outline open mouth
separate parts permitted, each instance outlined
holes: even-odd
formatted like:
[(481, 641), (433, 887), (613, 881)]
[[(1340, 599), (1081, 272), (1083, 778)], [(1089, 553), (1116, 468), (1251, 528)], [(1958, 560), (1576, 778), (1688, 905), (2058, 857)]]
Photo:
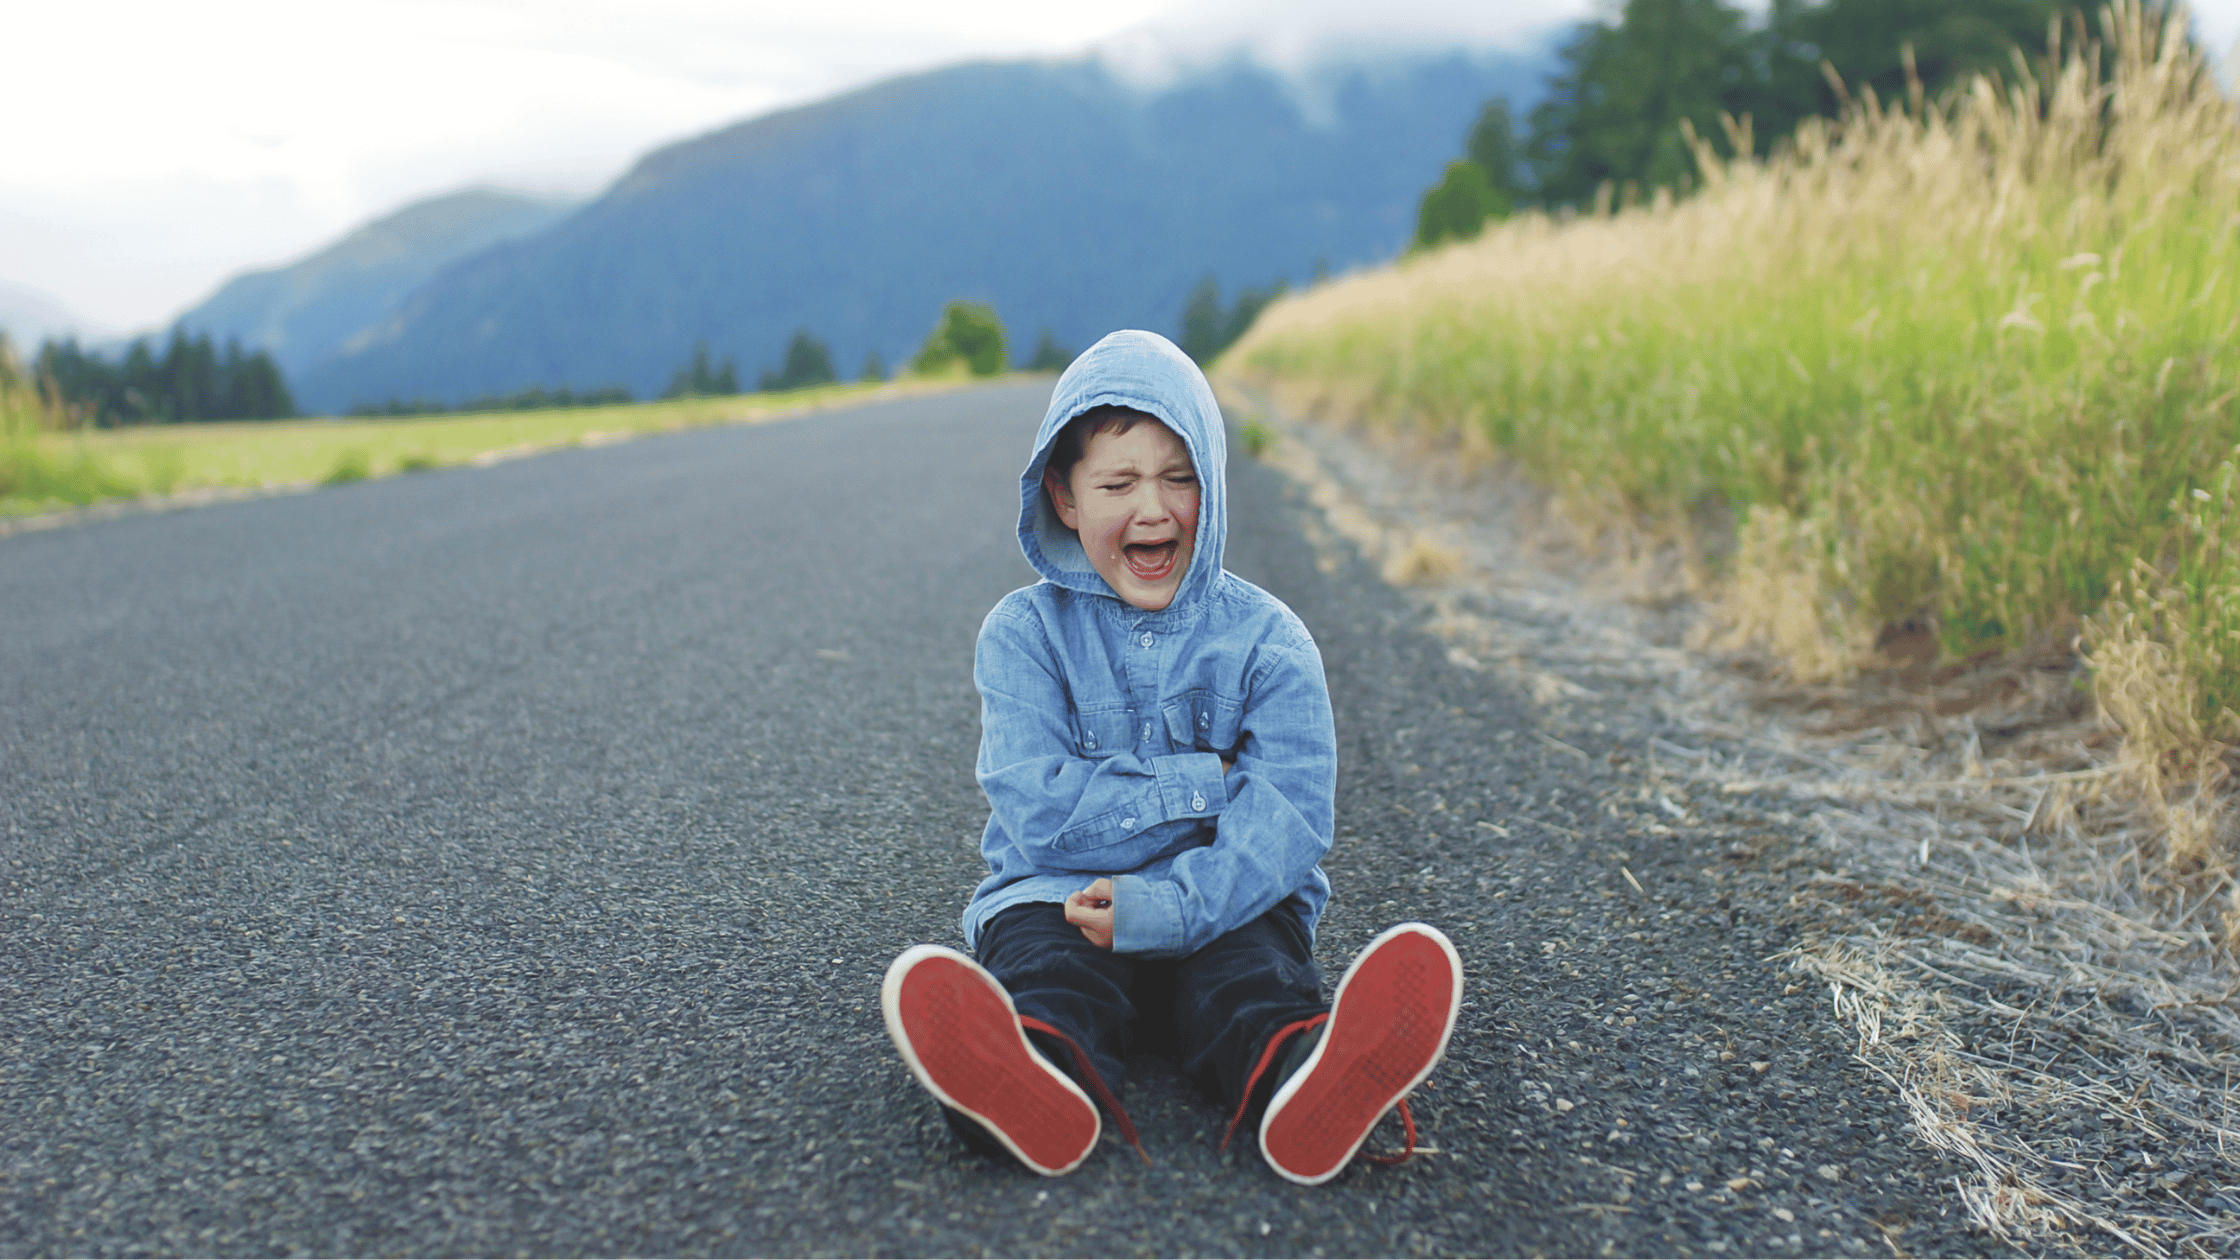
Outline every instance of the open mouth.
[(1164, 542), (1143, 544), (1128, 544), (1123, 550), (1128, 569), (1137, 579), (1147, 582), (1159, 582), (1172, 573), (1179, 550), (1178, 540), (1169, 540)]

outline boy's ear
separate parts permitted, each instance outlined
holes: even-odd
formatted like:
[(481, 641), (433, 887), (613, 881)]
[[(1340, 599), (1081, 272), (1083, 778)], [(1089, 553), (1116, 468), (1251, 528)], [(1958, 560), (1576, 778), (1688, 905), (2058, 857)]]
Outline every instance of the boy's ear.
[(1044, 488), (1063, 524), (1068, 528), (1079, 531), (1078, 512), (1068, 479), (1060, 477), (1055, 470), (1046, 467), (1043, 477)]

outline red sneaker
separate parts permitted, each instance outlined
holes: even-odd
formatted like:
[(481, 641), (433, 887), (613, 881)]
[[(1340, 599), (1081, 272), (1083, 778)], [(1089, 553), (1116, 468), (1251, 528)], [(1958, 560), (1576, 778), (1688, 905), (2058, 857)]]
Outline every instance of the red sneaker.
[(1260, 1129), (1261, 1148), (1268, 1163), (1283, 1177), (1301, 1184), (1319, 1184), (1336, 1176), (1355, 1155), (1377, 1122), (1430, 1074), (1444, 1052), (1458, 1012), (1463, 984), (1459, 957), (1447, 936), (1426, 924), (1406, 922), (1381, 933), (1352, 963), (1339, 985), (1320, 1043), (1269, 1102)]
[(1050, 1064), (1027, 1039), (1009, 995), (992, 975), (965, 955), (940, 946), (920, 945), (905, 951), (888, 967), (880, 999), (888, 1033), (914, 1076), (937, 1099), (978, 1122), (1029, 1168), (1049, 1177), (1074, 1170), (1095, 1146), (1102, 1128), (1098, 1109), (1078, 1084)]

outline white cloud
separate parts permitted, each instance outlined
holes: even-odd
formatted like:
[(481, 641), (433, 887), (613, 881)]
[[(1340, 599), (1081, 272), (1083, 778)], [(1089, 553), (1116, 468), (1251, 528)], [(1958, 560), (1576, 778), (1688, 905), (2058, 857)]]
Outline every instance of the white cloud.
[(1140, 81), (1159, 82), (1180, 70), (1244, 52), (1266, 66), (1301, 74), (1336, 53), (1428, 47), (1515, 48), (1549, 29), (1595, 15), (1599, 0), (1479, 0), (1475, 4), (1448, 0), (1384, 0), (1372, 5), (1356, 0), (1292, 0), (1277, 6), (1262, 0), (1207, 0), (1148, 21), (1098, 44), (1106, 61)]
[[(819, 4), (649, 0), (77, 0), (9, 9), (7, 71), (0, 75), (0, 116), (13, 124), (0, 173), (0, 280), (37, 286), (99, 325), (142, 328), (167, 320), (231, 273), (297, 256), (402, 203), (478, 182), (573, 194), (596, 190), (651, 146), (892, 74), (969, 58), (1069, 52), (1095, 44), (1140, 75), (1239, 50), (1296, 70), (1334, 49), (1446, 42), (1491, 47), (1610, 6), (1612, 0), (1177, 0), (954, 0), (940, 7), (894, 0), (820, 0)], [(2198, 4), (2204, 38), (2221, 51), (2240, 35), (2240, 0)]]

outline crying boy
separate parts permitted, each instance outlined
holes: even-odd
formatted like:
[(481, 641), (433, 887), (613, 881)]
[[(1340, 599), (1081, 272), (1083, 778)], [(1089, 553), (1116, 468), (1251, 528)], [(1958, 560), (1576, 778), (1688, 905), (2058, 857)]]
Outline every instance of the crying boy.
[(1157, 334), (1122, 330), (1092, 346), (1060, 378), (1022, 478), (1018, 541), (1042, 581), (1005, 596), (984, 620), (974, 661), (983, 719), (976, 775), (992, 809), (981, 845), (990, 873), (973, 894), (962, 925), (977, 958), (931, 944), (908, 949), (889, 966), (881, 996), (886, 1025), (904, 1060), (968, 1146), (1055, 1176), (1076, 1169), (1099, 1140), (1102, 1111), (1142, 1150), (1118, 1097), (1130, 1051), (1149, 1043), (1177, 1049), (1185, 1073), (1224, 1105), (1232, 1135), (1251, 1123), (1268, 1165), (1293, 1182), (1317, 1185), (1341, 1172), (1382, 1117), (1428, 1075), (1443, 1053), (1461, 1001), (1460, 961), (1447, 937), (1423, 923), (1392, 926), (1360, 952), (1326, 1003), (1311, 945), (1332, 886), (1318, 863), (1333, 841), (1334, 727), (1320, 655), (1302, 622), (1278, 599), (1223, 569), (1225, 435), (1216, 401), (1197, 365)]

